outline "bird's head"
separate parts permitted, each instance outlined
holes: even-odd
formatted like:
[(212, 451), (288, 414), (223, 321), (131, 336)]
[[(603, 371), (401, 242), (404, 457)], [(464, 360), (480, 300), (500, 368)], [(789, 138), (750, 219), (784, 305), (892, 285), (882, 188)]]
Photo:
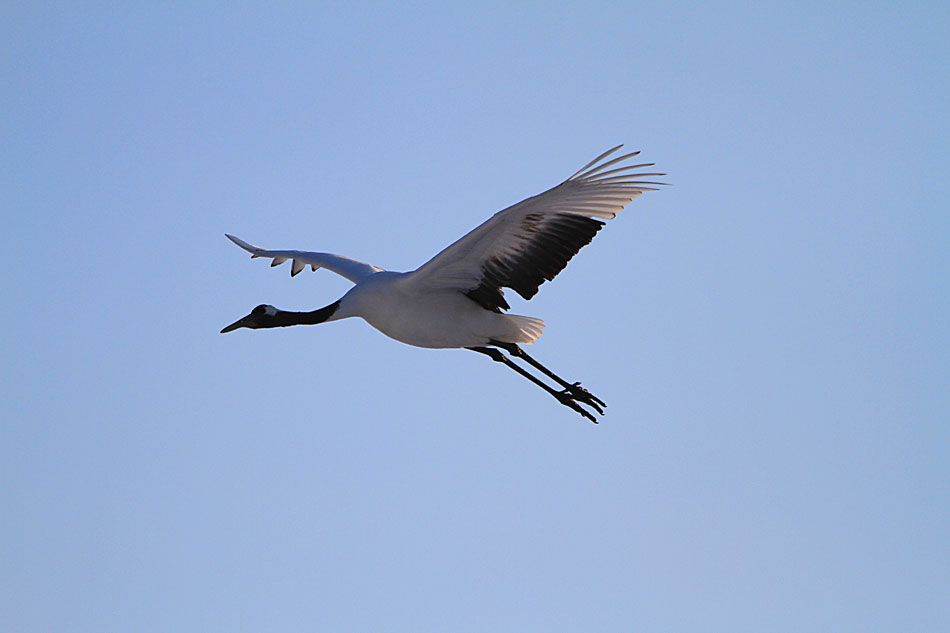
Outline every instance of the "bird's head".
[(277, 319), (278, 310), (274, 306), (261, 304), (257, 306), (246, 316), (222, 329), (220, 333), (227, 333), (240, 328), (248, 328), (252, 329), (267, 328), (278, 326)]

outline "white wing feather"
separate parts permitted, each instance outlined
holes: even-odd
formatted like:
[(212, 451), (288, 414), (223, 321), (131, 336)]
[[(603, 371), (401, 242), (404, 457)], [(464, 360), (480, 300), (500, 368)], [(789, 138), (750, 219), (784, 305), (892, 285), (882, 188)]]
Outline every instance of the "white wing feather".
[(500, 211), (475, 229), (445, 249), (405, 278), (405, 283), (417, 284), (429, 290), (471, 290), (484, 281), (486, 261), (492, 260), (510, 262), (510, 266), (517, 267), (519, 258), (533, 245), (532, 241), (547, 230), (552, 235), (564, 230), (562, 226), (556, 226), (566, 215), (611, 220), (633, 199), (645, 191), (656, 190), (655, 185), (666, 184), (643, 179), (665, 174), (635, 171), (652, 166), (653, 163), (625, 165), (612, 169), (608, 168), (636, 156), (639, 152), (630, 153), (602, 162), (623, 145), (611, 149), (590, 162), (560, 185)]
[(272, 259), (271, 266), (277, 266), (288, 260), (292, 260), (291, 276), (295, 276), (309, 264), (314, 272), (319, 268), (324, 268), (342, 276), (351, 281), (357, 283), (383, 269), (339, 255), (325, 253), (288, 250), (268, 250), (250, 244), (234, 236), (225, 234), (231, 241), (251, 254), (252, 258), (263, 257)]

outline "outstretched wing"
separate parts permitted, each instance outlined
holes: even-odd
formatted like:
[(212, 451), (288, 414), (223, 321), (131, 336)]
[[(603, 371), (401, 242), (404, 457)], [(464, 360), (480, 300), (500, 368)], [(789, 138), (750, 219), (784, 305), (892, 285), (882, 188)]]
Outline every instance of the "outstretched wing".
[(326, 253), (298, 251), (292, 250), (267, 250), (250, 244), (234, 236), (226, 234), (228, 238), (237, 245), (250, 253), (252, 258), (263, 257), (272, 259), (271, 266), (277, 266), (288, 260), (292, 260), (291, 276), (295, 276), (309, 264), (314, 272), (319, 268), (324, 268), (340, 275), (356, 284), (371, 275), (382, 271), (383, 269), (342, 256)]
[(621, 164), (640, 153), (636, 152), (605, 160), (623, 145), (603, 153), (558, 186), (499, 212), (407, 276), (404, 281), (427, 291), (454, 290), (462, 292), (487, 309), (499, 312), (510, 307), (503, 296), (502, 287), (510, 288), (526, 299), (532, 298), (544, 281), (553, 279), (582, 247), (589, 243), (607, 220), (612, 219), (635, 197), (661, 183), (642, 179), (665, 174), (635, 171), (654, 164)]

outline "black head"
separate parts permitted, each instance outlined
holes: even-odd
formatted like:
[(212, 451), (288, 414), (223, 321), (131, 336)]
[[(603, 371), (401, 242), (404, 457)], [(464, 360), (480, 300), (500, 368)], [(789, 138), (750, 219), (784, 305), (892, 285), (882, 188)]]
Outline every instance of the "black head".
[(274, 327), (278, 325), (276, 321), (278, 310), (270, 305), (261, 304), (255, 307), (251, 313), (228, 326), (222, 329), (220, 333), (226, 333), (241, 328), (247, 328), (254, 329)]

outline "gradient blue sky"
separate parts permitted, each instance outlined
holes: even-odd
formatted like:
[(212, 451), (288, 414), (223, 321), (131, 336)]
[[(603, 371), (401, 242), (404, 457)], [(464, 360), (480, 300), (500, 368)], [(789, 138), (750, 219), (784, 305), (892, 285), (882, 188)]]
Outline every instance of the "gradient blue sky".
[[(467, 7), (384, 4), (6, 3), (0, 11), (0, 200), (4, 251), (0, 463), (0, 619), (6, 632), (479, 631), (937, 631), (950, 629), (948, 218), (950, 11), (945, 3), (645, 4), (503, 3)], [(297, 276), (249, 259), (222, 236), (227, 231), (266, 247), (333, 251), (395, 270), (412, 269), (498, 209), (556, 184), (598, 153), (622, 141), (657, 163), (675, 186), (638, 199), (530, 303), (512, 299), (515, 312), (543, 317), (549, 328), (531, 352), (567, 377), (582, 380), (610, 404), (604, 423), (594, 427), (496, 363), (468, 352), (419, 350), (388, 340), (361, 321), (220, 336), (217, 331), (259, 303), (309, 310), (336, 300), (348, 283), (324, 271)]]

